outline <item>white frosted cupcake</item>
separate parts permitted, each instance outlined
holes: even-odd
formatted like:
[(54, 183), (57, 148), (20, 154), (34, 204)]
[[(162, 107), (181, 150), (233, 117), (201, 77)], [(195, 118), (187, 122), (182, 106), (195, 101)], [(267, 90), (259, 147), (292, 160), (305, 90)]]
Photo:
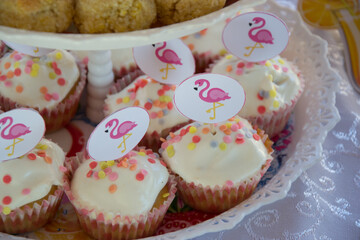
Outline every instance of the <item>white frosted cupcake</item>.
[(209, 71), (213, 73), (221, 74), (229, 76), (235, 79), (241, 84), (245, 91), (246, 95), (246, 101), (244, 106), (240, 112), (239, 116), (246, 118), (254, 125), (262, 129), (271, 137), (279, 133), (285, 126), (297, 101), (298, 101), (304, 88), (304, 82), (300, 75), (292, 64), (282, 57), (278, 56), (266, 61), (255, 63), (247, 62), (239, 59), (231, 55), (227, 55), (212, 65)]
[(172, 100), (176, 86), (165, 85), (160, 83), (145, 75), (143, 75), (138, 77), (124, 88), (121, 87), (106, 97), (104, 111), (106, 116), (120, 109), (131, 106), (137, 106), (142, 107), (148, 111), (150, 118), (150, 123), (146, 133), (143, 139), (139, 144), (151, 148), (156, 152), (160, 147), (160, 137), (166, 137), (170, 131), (174, 131), (190, 122), (189, 120), (179, 113), (173, 104)]
[(0, 163), (0, 174), (1, 178), (0, 187), (0, 198), (2, 201), (0, 204), (0, 232), (5, 232), (14, 234), (33, 231), (45, 225), (54, 215), (61, 201), (63, 193), (63, 186), (62, 188), (65, 167), (63, 166), (65, 159), (65, 155), (62, 149), (54, 143), (43, 138), (36, 147), (28, 153), (21, 157), (16, 159), (4, 161)]
[(132, 151), (122, 158), (114, 161), (100, 162), (93, 161), (90, 157), (81, 155), (77, 157), (69, 159), (69, 165), (72, 175), (66, 184), (65, 191), (76, 210), (81, 225), (84, 231), (96, 239), (124, 239), (145, 237), (153, 234), (161, 222), (167, 210), (175, 196), (176, 189), (173, 177), (169, 175), (168, 171), (163, 162), (150, 150), (141, 149), (138, 151)]
[(268, 168), (272, 159), (271, 155), (272, 151), (271, 147), (272, 143), (262, 131), (258, 130), (254, 130), (248, 121), (239, 117), (236, 117), (222, 124), (215, 125), (213, 132), (210, 129), (209, 125), (202, 125), (194, 123), (187, 126), (174, 133), (166, 142), (164, 142), (160, 151), (162, 156), (173, 173), (177, 175), (178, 188), (179, 194), (183, 200), (193, 208), (206, 212), (211, 212), (216, 213), (225, 211), (236, 205), (250, 196), (256, 187), (261, 178)]
[(36, 109), (41, 114), (45, 121), (47, 131), (54, 131), (66, 125), (75, 114), (77, 109), (80, 96), (85, 85), (86, 77), (86, 73), (84, 65), (78, 65), (72, 55), (66, 51), (56, 50), (40, 58), (30, 56), (14, 51), (8, 53), (3, 56), (0, 61), (0, 106), (6, 111), (20, 107), (27, 107)]

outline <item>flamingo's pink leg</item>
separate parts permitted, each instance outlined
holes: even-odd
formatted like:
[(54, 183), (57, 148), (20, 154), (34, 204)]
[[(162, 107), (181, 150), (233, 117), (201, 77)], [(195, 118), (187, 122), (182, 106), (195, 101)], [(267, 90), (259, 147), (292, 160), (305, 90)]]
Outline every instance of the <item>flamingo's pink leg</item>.
[[(213, 111), (213, 117), (210, 117), (211, 121), (212, 120), (216, 118), (216, 108), (218, 108), (224, 106), (224, 104), (218, 102), (214, 102), (213, 105), (214, 106), (206, 111), (207, 113), (211, 113), (209, 112)], [(217, 104), (219, 105), (216, 105)]]
[[(15, 145), (23, 141), (25, 139), (20, 138), (17, 138), (13, 139), (13, 144), (10, 145), (5, 148), (5, 150), (11, 149), (9, 148), (12, 147), (12, 152), (8, 154), (8, 156), (12, 156), (14, 153)], [(17, 140), (19, 141), (16, 141)]]
[(176, 69), (173, 65), (168, 63), (166, 66), (166, 68), (163, 68), (159, 70), (162, 72), (166, 71), (165, 72), (165, 76), (162, 77), (163, 80), (166, 80), (168, 76), (168, 71), (171, 70), (176, 70)]
[(131, 133), (127, 134), (126, 133), (123, 137), (122, 136), (123, 140), (117, 148), (120, 148), (124, 143), (124, 149), (120, 152), (124, 152), (126, 149), (126, 140), (133, 134)]
[(262, 44), (258, 42), (255, 42), (257, 43), (253, 46), (249, 46), (244, 48), (247, 50), (251, 49), (249, 53), (248, 54), (244, 54), (244, 56), (248, 57), (251, 56), (252, 52), (257, 48), (264, 48)]

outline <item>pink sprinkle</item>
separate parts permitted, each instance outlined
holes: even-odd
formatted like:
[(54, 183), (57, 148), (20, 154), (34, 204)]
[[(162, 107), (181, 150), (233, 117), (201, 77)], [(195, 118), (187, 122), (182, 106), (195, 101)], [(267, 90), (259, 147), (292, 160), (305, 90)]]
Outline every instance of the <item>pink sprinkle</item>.
[(33, 65), (33, 61), (32, 60), (28, 60), (26, 63), (26, 66), (31, 67)]
[(151, 120), (152, 119), (156, 119), (157, 117), (157, 113), (155, 112), (151, 112), (150, 115)]
[(98, 171), (94, 172), (93, 176), (97, 181), (99, 179), (98, 172), (96, 172)]
[(44, 97), (46, 101), (50, 101), (52, 99), (52, 95), (48, 93), (47, 94), (46, 93)]
[(133, 151), (129, 152), (129, 157), (137, 156), (137, 153)]
[(26, 195), (30, 194), (31, 190), (28, 188), (24, 188), (22, 191), (23, 196), (24, 195)]
[(236, 124), (232, 124), (231, 129), (234, 133), (235, 132), (239, 129), (239, 126)]
[(141, 169), (140, 171), (145, 177), (148, 173), (145, 169)]
[(178, 135), (173, 138), (174, 142), (178, 142), (182, 139), (180, 135)]
[(257, 141), (261, 140), (260, 139), (260, 136), (259, 135), (255, 133), (254, 135), (253, 133), (253, 138)]
[(133, 100), (137, 97), (136, 96), (135, 92), (132, 92), (130, 95), (130, 99)]
[(263, 61), (259, 62), (259, 65), (265, 65), (266, 63), (266, 61)]
[(112, 171), (110, 167), (108, 167), (103, 170), (104, 171), (106, 175), (110, 174)]
[(236, 135), (236, 139), (239, 139), (244, 138), (244, 135), (240, 133)]
[(58, 93), (54, 93), (53, 92), (52, 97), (54, 100), (58, 100), (59, 98), (59, 94)]
[(236, 75), (242, 75), (243, 73), (243, 69), (241, 68), (236, 69), (236, 73), (235, 71)]
[(226, 24), (227, 23), (231, 21), (231, 18), (227, 18), (226, 20)]
[(279, 66), (277, 65), (273, 65), (275, 70), (279, 70)]
[(109, 176), (109, 180), (112, 181), (116, 181), (118, 178), (118, 173), (114, 172), (112, 172)]
[(137, 164), (137, 160), (135, 159), (130, 159), (129, 162), (131, 164)]
[(31, 67), (27, 66), (25, 68), (25, 73), (30, 74), (31, 72)]
[(254, 65), (255, 64), (251, 62), (247, 62), (246, 64), (246, 68), (252, 68)]
[(0, 77), (0, 81), (5, 81), (7, 79), (6, 75), (1, 75)]
[(284, 73), (288, 72), (288, 68), (287, 67), (284, 67), (282, 68), (283, 72), (286, 72)]
[(241, 129), (245, 126), (244, 125), (240, 120), (238, 123), (239, 129)]
[(223, 141), (226, 143), (231, 143), (232, 141), (231, 137), (227, 135), (228, 136), (224, 136), (223, 139)]
[(63, 166), (60, 166), (59, 169), (61, 172), (66, 172), (67, 170), (67, 168)]
[(228, 182), (227, 180), (225, 184), (231, 187), (234, 185), (232, 181), (230, 180), (228, 180)]
[(18, 61), (22, 59), (22, 56), (20, 54), (16, 54), (14, 57), (15, 60)]
[(3, 84), (7, 87), (11, 87), (12, 86), (12, 82), (8, 81), (7, 81)]
[(161, 145), (161, 147), (162, 149), (166, 149), (168, 146), (168, 142), (163, 142)]
[(236, 139), (235, 142), (237, 144), (243, 144), (245, 142), (244, 138), (238, 138), (240, 139)]
[(147, 155), (151, 158), (156, 158), (155, 154), (152, 153), (152, 154)]

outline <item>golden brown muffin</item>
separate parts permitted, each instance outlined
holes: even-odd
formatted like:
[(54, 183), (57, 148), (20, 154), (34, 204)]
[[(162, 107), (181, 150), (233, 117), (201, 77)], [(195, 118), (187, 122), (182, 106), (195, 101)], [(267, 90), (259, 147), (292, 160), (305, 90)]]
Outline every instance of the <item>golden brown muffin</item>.
[(193, 19), (194, 18), (199, 17), (220, 9), (225, 5), (226, 0), (156, 0), (157, 7), (158, 21), (161, 23), (166, 25), (180, 22)]
[(98, 33), (121, 32), (137, 30), (149, 28), (152, 23), (156, 20), (156, 9), (155, 0), (108, 0), (104, 1), (92, 0), (76, 0), (75, 15), (75, 23), (81, 33)]
[(36, 31), (53, 32), (63, 32), (70, 26), (74, 12), (74, 0), (0, 0), (0, 25)]

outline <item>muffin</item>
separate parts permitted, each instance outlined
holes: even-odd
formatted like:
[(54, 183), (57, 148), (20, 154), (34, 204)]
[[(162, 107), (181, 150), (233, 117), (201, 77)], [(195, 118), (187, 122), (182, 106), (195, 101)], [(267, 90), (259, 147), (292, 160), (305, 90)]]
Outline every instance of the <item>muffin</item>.
[(66, 194), (75, 208), (77, 214), (81, 225), (84, 231), (94, 238), (99, 239), (124, 239), (145, 237), (153, 234), (161, 222), (170, 204), (175, 196), (176, 189), (173, 177), (169, 175), (168, 171), (163, 162), (150, 150), (139, 149), (139, 151), (132, 151), (122, 158), (112, 161), (100, 162), (96, 162), (88, 156), (81, 154), (74, 158), (69, 159), (69, 167), (71, 175), (65, 187)]
[(4, 111), (10, 110), (19, 107), (29, 107), (38, 110), (44, 119), (46, 124), (47, 132), (57, 130), (69, 122), (76, 112), (81, 93), (84, 88), (86, 77), (86, 73), (84, 65), (78, 65), (72, 55), (66, 51), (56, 50), (40, 58), (33, 57), (14, 51), (7, 53), (0, 60), (0, 104)]
[(267, 61), (255, 63), (247, 62), (239, 59), (231, 55), (227, 55), (210, 67), (210, 72), (229, 76), (235, 79), (241, 84), (245, 91), (246, 95), (246, 103), (238, 115), (249, 120), (252, 124), (257, 126), (262, 129), (271, 137), (279, 133), (285, 126), (297, 101), (298, 101), (304, 88), (304, 82), (300, 75), (294, 66), (284, 58), (277, 56)]
[(205, 15), (220, 9), (225, 5), (226, 0), (213, 0), (209, 1), (199, 0), (156, 0), (156, 6), (158, 18), (158, 21), (162, 24), (166, 25), (185, 21)]
[(250, 123), (246, 120), (239, 117), (235, 117), (221, 124), (215, 124), (212, 130), (209, 125), (202, 125), (198, 123), (193, 123), (177, 131), (163, 143), (160, 152), (164, 160), (173, 173), (177, 175), (178, 188), (180, 197), (189, 205), (195, 209), (205, 212), (214, 213), (219, 213), (227, 210), (233, 207), (249, 197), (255, 189), (261, 178), (267, 170), (273, 158), (271, 154), (273, 151), (271, 147), (272, 143), (262, 131), (253, 129)]
[(78, 29), (81, 33), (101, 33), (124, 32), (149, 28), (152, 23), (156, 20), (156, 6), (154, 0), (109, 0), (105, 1), (91, 0), (76, 0), (75, 15), (74, 21)]
[(51, 32), (64, 32), (71, 24), (74, 13), (74, 0), (4, 0), (0, 0), (0, 25), (36, 31)]
[(0, 204), (0, 232), (5, 232), (14, 234), (33, 231), (45, 225), (54, 215), (61, 201), (63, 190), (62, 184), (64, 175), (63, 171), (66, 170), (63, 165), (65, 160), (65, 155), (62, 149), (54, 143), (43, 138), (36, 147), (28, 153), (23, 156), (16, 159), (4, 161), (0, 163), (0, 175), (1, 179), (0, 186), (0, 198), (2, 201)]
[[(120, 87), (118, 89), (114, 88), (112, 90), (112, 94), (107, 96), (104, 109), (105, 117), (120, 109), (131, 106), (137, 106), (142, 107), (148, 111), (150, 118), (150, 123), (143, 140), (138, 144), (151, 148), (156, 152), (160, 147), (160, 138), (168, 135), (170, 131), (174, 131), (179, 128), (189, 123), (189, 119), (186, 118), (178, 112), (172, 101), (176, 85), (167, 85), (160, 83), (145, 75), (143, 75), (138, 77), (124, 88)], [(124, 80), (119, 80), (118, 85), (119, 87)]]

